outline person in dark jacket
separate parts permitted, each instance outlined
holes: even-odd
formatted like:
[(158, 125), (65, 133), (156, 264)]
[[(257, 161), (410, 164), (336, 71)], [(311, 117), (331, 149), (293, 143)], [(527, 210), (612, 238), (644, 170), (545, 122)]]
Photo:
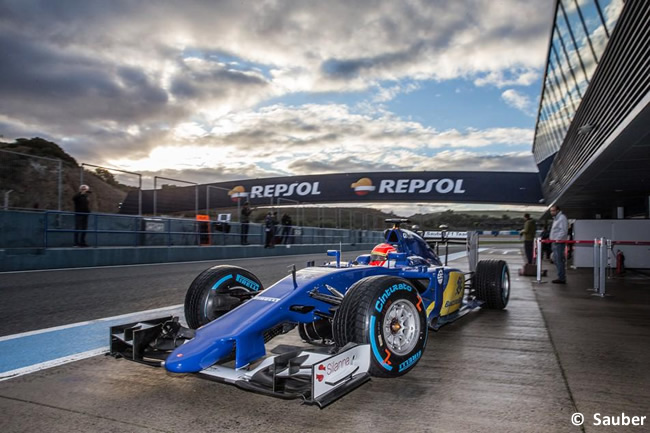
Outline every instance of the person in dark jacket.
[(265, 244), (264, 248), (274, 248), (273, 242), (273, 238), (275, 234), (275, 231), (273, 215), (271, 212), (268, 212), (265, 218), (264, 224), (265, 230)]
[(288, 213), (284, 213), (281, 220), (282, 228), (282, 238), (281, 243), (288, 244), (290, 243), (290, 238), (292, 226), (292, 221), (291, 217)]
[(252, 214), (252, 210), (249, 205), (248, 201), (244, 203), (244, 204), (240, 212), (241, 241), (241, 245), (248, 245), (247, 237), (248, 235), (250, 219), (250, 215)]
[(81, 185), (79, 188), (79, 192), (74, 195), (73, 199), (75, 215), (75, 221), (74, 244), (77, 247), (87, 247), (86, 240), (86, 232), (88, 225), (88, 214), (90, 213), (90, 209), (88, 195), (91, 191), (88, 185)]
[(523, 236), (524, 240), (524, 247), (527, 261), (528, 265), (533, 263), (533, 245), (535, 237), (536, 231), (536, 226), (535, 222), (527, 212), (524, 216), (525, 222), (523, 230), (520, 231), (520, 236)]

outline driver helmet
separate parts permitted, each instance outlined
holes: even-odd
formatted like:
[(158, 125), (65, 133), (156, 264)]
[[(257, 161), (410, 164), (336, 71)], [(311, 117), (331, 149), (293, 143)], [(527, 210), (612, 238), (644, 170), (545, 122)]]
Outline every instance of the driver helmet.
[(388, 253), (395, 252), (397, 251), (395, 247), (387, 243), (383, 243), (375, 246), (371, 252), (371, 255), (369, 265), (374, 266), (384, 266), (387, 260)]

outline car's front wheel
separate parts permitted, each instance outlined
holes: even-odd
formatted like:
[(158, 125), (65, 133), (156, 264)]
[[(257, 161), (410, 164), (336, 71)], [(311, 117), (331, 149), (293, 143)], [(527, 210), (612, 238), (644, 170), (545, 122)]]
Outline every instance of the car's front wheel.
[(191, 284), (186, 294), (184, 307), (186, 320), (189, 327), (195, 329), (212, 321), (235, 308), (251, 298), (263, 289), (259, 279), (253, 274), (245, 269), (233, 266), (215, 266), (200, 273)]
[(408, 280), (390, 276), (376, 276), (363, 279), (349, 289), (334, 317), (333, 334), (337, 346), (341, 347), (350, 342), (371, 345), (371, 357), (370, 374), (379, 377), (396, 377), (405, 374), (415, 366), (421, 357), (427, 342), (427, 332), (426, 313), (417, 290)]

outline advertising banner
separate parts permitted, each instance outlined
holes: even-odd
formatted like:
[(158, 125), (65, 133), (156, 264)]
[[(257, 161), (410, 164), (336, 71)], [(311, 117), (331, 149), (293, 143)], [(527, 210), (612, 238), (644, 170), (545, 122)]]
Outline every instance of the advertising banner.
[[(517, 172), (376, 172), (366, 173), (315, 175), (254, 179), (198, 185), (199, 209), (204, 208), (208, 193), (211, 207), (225, 207), (248, 200), (252, 205), (277, 204), (300, 204), (379, 202), (444, 202), (510, 204), (538, 204), (542, 196), (538, 174)], [(168, 212), (195, 209), (195, 186), (169, 188), (158, 190), (156, 196), (158, 212)], [(137, 192), (131, 192), (123, 204), (121, 212), (132, 214), (134, 205), (137, 201)], [(143, 191), (143, 213), (150, 213), (153, 207), (153, 191)]]

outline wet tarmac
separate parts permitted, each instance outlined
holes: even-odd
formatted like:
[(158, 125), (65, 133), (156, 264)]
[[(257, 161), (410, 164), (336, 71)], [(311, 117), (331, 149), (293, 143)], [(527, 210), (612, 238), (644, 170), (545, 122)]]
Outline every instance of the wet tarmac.
[[(0, 382), (0, 431), (7, 432), (191, 432), (316, 432), (435, 432), (555, 432), (650, 431), (647, 421), (644, 426), (608, 427), (594, 426), (593, 414), (650, 416), (650, 278), (634, 274), (608, 282), (608, 291), (615, 296), (602, 299), (589, 294), (591, 270), (569, 270), (567, 286), (533, 283), (534, 279), (515, 275), (523, 260), (519, 250), (494, 248), (480, 257), (507, 259), (512, 273), (512, 291), (509, 305), (505, 311), (476, 311), (430, 335), (426, 351), (415, 370), (398, 379), (374, 379), (323, 410), (302, 404), (297, 400), (281, 400), (252, 393), (189, 375), (181, 376), (106, 356), (97, 356)], [(571, 415), (581, 411), (587, 419), (582, 427), (572, 424)], [(296, 334), (287, 334), (282, 342), (298, 341)]]

